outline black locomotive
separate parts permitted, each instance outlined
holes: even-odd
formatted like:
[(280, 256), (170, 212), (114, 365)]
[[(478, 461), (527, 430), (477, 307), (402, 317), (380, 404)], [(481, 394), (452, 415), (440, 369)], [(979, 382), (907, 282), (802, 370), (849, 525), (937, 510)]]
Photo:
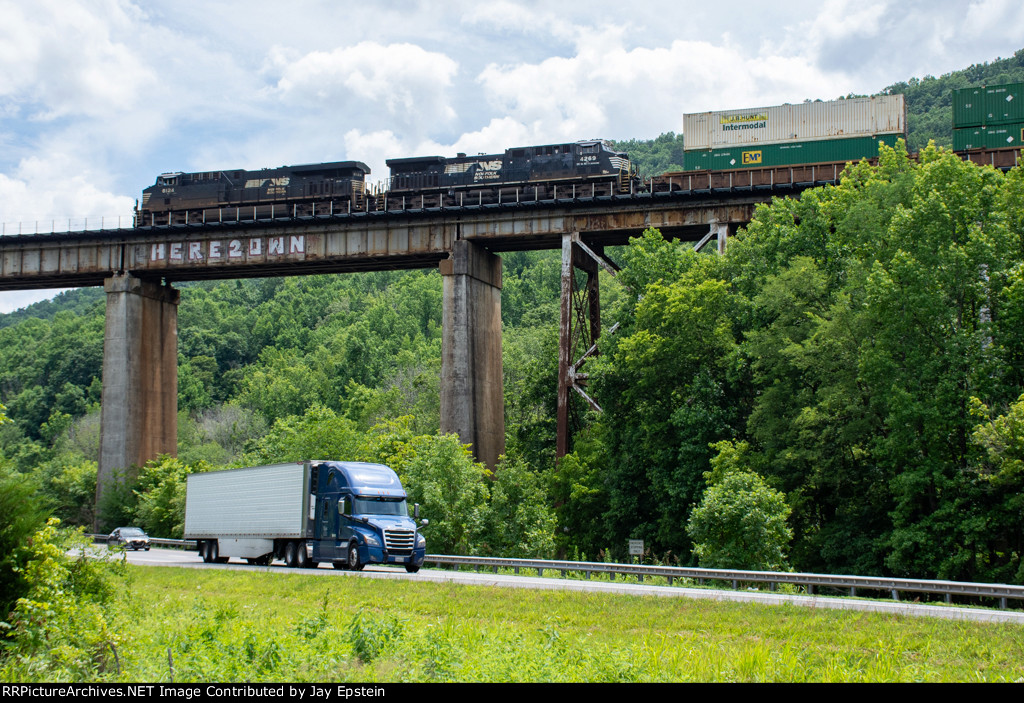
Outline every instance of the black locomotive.
[(394, 194), (428, 192), (435, 190), (455, 191), (486, 188), (496, 185), (507, 186), (553, 183), (582, 185), (596, 183), (619, 185), (621, 181), (628, 193), (628, 179), (631, 174), (628, 155), (614, 150), (604, 141), (583, 141), (573, 143), (528, 147), (511, 148), (500, 154), (469, 156), (461, 152), (454, 159), (439, 156), (393, 159), (386, 161), (392, 173), (387, 189)]
[(190, 173), (175, 172), (161, 174), (154, 185), (144, 190), (136, 215), (136, 226), (206, 221), (210, 218), (232, 220), (305, 214), (327, 214), (336, 206), (364, 208), (364, 177), (371, 171), (366, 164), (356, 161), (344, 161), (249, 171), (239, 170)]
[(154, 185), (145, 189), (136, 213), (136, 226), (229, 221), (432, 207), (452, 207), (473, 204), (629, 193), (635, 178), (627, 154), (614, 151), (606, 141), (594, 140), (570, 143), (508, 149), (502, 154), (447, 157), (431, 156), (387, 160), (392, 177), (369, 192), (364, 184), (370, 170), (363, 162), (349, 161), (285, 167), (252, 171), (245, 170), (161, 174)]

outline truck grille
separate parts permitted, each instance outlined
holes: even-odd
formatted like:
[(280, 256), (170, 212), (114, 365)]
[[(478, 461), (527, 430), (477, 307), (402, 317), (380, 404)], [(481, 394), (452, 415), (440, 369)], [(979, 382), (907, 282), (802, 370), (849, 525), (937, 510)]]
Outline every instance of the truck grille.
[(415, 540), (415, 532), (411, 530), (384, 530), (385, 545), (389, 553), (412, 553)]

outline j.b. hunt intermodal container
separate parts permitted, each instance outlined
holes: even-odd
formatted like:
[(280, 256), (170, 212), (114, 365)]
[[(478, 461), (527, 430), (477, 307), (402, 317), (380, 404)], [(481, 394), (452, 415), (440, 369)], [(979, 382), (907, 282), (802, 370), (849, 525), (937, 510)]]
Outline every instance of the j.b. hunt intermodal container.
[(1024, 121), (1024, 83), (1014, 83), (1002, 85), (985, 86), (957, 89), (953, 91), (953, 129), (1001, 124), (1010, 124)]
[(849, 161), (858, 161), (863, 158), (871, 158), (878, 155), (879, 141), (893, 147), (903, 134), (773, 144), (749, 145), (709, 150), (684, 151), (684, 171), (707, 170), (728, 170), (763, 166), (767, 167)]
[(1024, 120), (1016, 123), (1006, 124), (995, 124), (984, 126), (954, 129), (953, 140), (953, 148), (957, 151), (966, 151), (974, 149), (997, 149), (1012, 148), (1019, 149), (1024, 147)]
[(798, 164), (857, 159), (876, 155), (879, 140), (892, 144), (897, 138), (906, 134), (906, 109), (903, 95), (895, 95), (714, 112), (684, 114), (684, 165), (686, 170), (741, 168), (745, 166)]

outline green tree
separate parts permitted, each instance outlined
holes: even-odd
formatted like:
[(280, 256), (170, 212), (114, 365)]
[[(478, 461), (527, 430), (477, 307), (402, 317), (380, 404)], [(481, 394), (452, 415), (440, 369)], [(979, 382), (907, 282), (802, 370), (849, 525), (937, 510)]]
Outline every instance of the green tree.
[(163, 456), (149, 462), (139, 470), (138, 480), (134, 492), (137, 498), (135, 510), (136, 523), (152, 536), (175, 539), (181, 539), (183, 535), (186, 495), (186, 479), (189, 474), (210, 470), (210, 466), (203, 461), (189, 466), (178, 459), (168, 456)]
[(973, 465), (985, 487), (985, 498), (989, 509), (985, 517), (985, 528), (996, 536), (994, 561), (997, 569), (992, 575), (999, 581), (1024, 584), (1024, 393), (1004, 413), (987, 420), (990, 410), (974, 398), (974, 415), (987, 419), (975, 427), (972, 436), (972, 444), (978, 450)]
[(761, 477), (749, 468), (748, 453), (749, 447), (744, 443), (719, 442), (715, 446), (719, 453), (712, 461), (712, 470), (706, 474), (708, 485), (699, 504), (691, 514), (686, 529), (694, 543), (694, 553), (702, 567), (714, 568), (783, 571), (789, 569), (785, 554), (793, 533), (785, 522), (791, 511), (782, 493), (769, 487)]
[(480, 555), (529, 558), (549, 558), (553, 555), (555, 547), (554, 533), (556, 524), (554, 511), (549, 507), (542, 478), (531, 470), (522, 459), (504, 456), (496, 467), (488, 488), (490, 493), (486, 508), (482, 513), (480, 528), (473, 537), (473, 551)]
[(19, 597), (23, 596), (28, 586), (25, 580), (24, 568), (30, 556), (27, 550), (32, 535), (43, 527), (47, 514), (30, 477), (13, 473), (5, 463), (0, 463), (0, 619), (4, 619)]
[(657, 552), (688, 555), (691, 545), (682, 529), (703, 487), (703, 475), (711, 455), (708, 444), (735, 435), (739, 407), (730, 379), (735, 361), (736, 343), (733, 320), (739, 315), (727, 282), (718, 276), (721, 264), (717, 257), (696, 254), (688, 245), (665, 241), (657, 231), (648, 231), (627, 249), (621, 279), (631, 292), (615, 312), (623, 324), (618, 333), (601, 339), (602, 357), (596, 361), (592, 374), (594, 392), (604, 411), (593, 432), (603, 445), (592, 466), (603, 474), (608, 499), (603, 543), (624, 546), (628, 538), (642, 538)]

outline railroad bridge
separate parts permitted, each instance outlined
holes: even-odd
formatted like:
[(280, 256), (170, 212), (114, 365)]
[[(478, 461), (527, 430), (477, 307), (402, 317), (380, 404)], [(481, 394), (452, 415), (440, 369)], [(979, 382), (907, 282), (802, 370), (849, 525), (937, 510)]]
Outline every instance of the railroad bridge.
[(101, 440), (97, 501), (118, 470), (141, 465), (161, 453), (177, 453), (177, 281), (439, 267), (443, 280), (443, 347), (440, 426), (443, 432), (456, 432), (481, 461), (492, 467), (504, 450), (500, 291), (502, 283), (500, 252), (527, 249), (562, 249), (562, 286), (558, 437), (558, 455), (569, 451), (571, 394), (575, 392), (596, 408), (585, 392), (585, 375), (579, 369), (594, 352), (600, 331), (598, 269), (618, 270), (602, 251), (655, 226), (667, 237), (693, 241), (698, 249), (714, 239), (721, 252), (730, 233), (750, 220), (756, 205), (778, 195), (791, 195), (805, 188), (838, 181), (843, 163), (827, 168), (783, 168), (758, 181), (688, 183), (685, 176), (655, 192), (600, 196), (561, 192), (546, 200), (531, 200), (528, 192), (506, 195), (503, 202), (431, 207), (416, 200), (393, 202), (385, 211), (328, 213), (301, 217), (284, 212), (268, 218), (233, 209), (211, 221), (103, 230), (0, 237), (0, 290), (103, 285), (107, 294), (101, 408)]

